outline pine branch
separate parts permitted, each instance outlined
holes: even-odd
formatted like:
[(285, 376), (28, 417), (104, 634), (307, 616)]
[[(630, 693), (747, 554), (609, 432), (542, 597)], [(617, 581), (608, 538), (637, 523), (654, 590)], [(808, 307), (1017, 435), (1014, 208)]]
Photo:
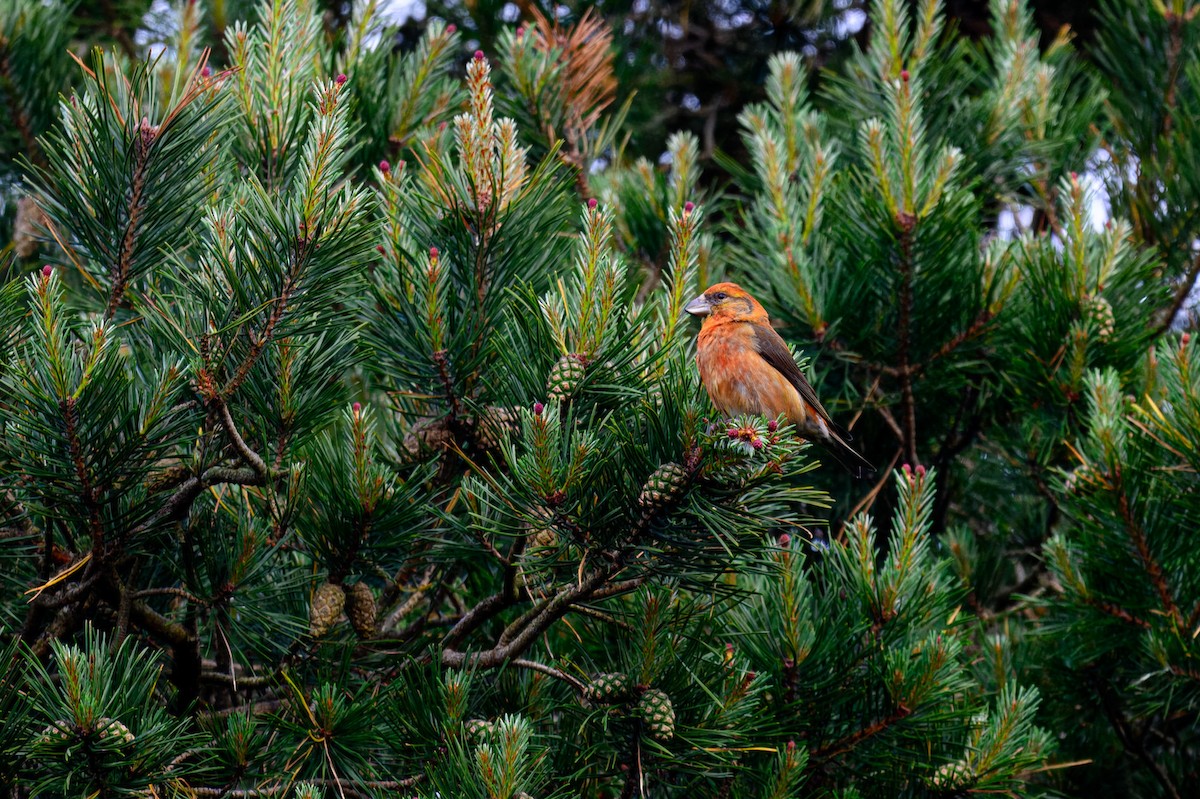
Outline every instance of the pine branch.
[(1193, 258), (1190, 267), (1178, 286), (1171, 304), (1164, 313), (1160, 322), (1155, 331), (1155, 336), (1159, 337), (1170, 330), (1178, 314), (1192, 293), (1200, 276), (1200, 253)]
[(1088, 681), (1099, 696), (1102, 708), (1124, 749), (1135, 756), (1147, 767), (1166, 793), (1172, 799), (1182, 799), (1182, 796), (1164, 769), (1151, 757), (1145, 745), (1145, 735), (1134, 728), (1122, 711), (1111, 687), (1103, 678), (1093, 673), (1088, 673)]
[(130, 275), (140, 221), (144, 210), (143, 194), (146, 183), (146, 170), (150, 151), (158, 131), (144, 118), (136, 130), (136, 136), (133, 147), (133, 159), (126, 216), (126, 225), (115, 260), (110, 269), (111, 288), (104, 319), (111, 320), (123, 298)]
[(898, 704), (893, 712), (863, 728), (834, 742), (821, 747), (811, 753), (811, 760), (816, 761), (827, 761), (838, 755), (848, 752), (864, 741), (882, 732), (911, 715), (912, 710), (902, 704)]
[(913, 302), (913, 272), (912, 235), (917, 219), (909, 213), (902, 212), (897, 215), (896, 222), (900, 230), (901, 253), (899, 266), (900, 276), (898, 338), (899, 376), (901, 388), (901, 403), (904, 420), (904, 446), (907, 462), (914, 466), (919, 464), (916, 449), (916, 407), (913, 392), (913, 374), (911, 366), (911, 318)]
[(1145, 532), (1132, 513), (1126, 493), (1122, 487), (1118, 495), (1118, 508), (1120, 516), (1133, 542), (1139, 558), (1159, 597), (1164, 610), (1174, 622), (1178, 630), (1182, 629), (1183, 621), (1181, 613), (1172, 595), (1161, 566), (1155, 559), (1151, 553)]
[[(356, 781), (337, 779), (309, 779), (301, 781), (321, 787), (336, 789), (340, 795), (352, 799), (374, 799), (380, 791), (400, 791), (416, 785), (424, 778), (421, 774), (401, 780), (366, 781)], [(189, 788), (190, 792), (199, 797), (212, 797), (216, 799), (254, 799), (279, 796), (289, 793), (296, 786), (291, 782), (262, 788), (246, 789), (220, 788), (199, 786)]]
[(538, 662), (520, 658), (515, 658), (509, 661), (510, 665), (521, 668), (536, 671), (569, 684), (580, 694), (584, 693), (586, 687), (583, 682), (561, 670)]

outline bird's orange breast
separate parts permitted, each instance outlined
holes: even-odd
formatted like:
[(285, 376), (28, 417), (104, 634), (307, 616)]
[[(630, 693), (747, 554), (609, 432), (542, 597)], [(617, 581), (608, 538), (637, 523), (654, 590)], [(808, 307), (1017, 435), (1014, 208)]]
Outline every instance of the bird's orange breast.
[(697, 365), (704, 385), (715, 406), (727, 415), (764, 415), (772, 418), (782, 415), (795, 424), (803, 424), (809, 415), (801, 397), (785, 376), (764, 360), (756, 350), (753, 330), (749, 325), (732, 322), (704, 326), (697, 339)]

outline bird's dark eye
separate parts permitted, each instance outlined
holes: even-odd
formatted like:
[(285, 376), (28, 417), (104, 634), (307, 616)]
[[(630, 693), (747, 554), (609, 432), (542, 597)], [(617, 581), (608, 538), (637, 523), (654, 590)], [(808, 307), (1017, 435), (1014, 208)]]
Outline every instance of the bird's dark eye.
[(723, 292), (719, 292), (713, 296), (713, 300), (718, 301), (722, 301), (727, 298), (727, 294)]

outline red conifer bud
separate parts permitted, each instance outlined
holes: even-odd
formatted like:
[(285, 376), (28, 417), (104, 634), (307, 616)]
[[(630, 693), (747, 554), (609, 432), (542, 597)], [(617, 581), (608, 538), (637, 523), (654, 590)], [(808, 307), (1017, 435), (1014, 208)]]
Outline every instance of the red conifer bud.
[(694, 210), (694, 204), (690, 201), (685, 203), (683, 209), (685, 214), (690, 213)]
[(768, 431), (773, 432), (777, 431), (778, 427), (778, 424), (776, 420), (770, 420), (767, 425)]
[(385, 173), (389, 173), (391, 169), (390, 163), (386, 160), (381, 160), (378, 165), (380, 170)]
[(587, 204), (589, 209), (594, 210), (597, 206), (597, 200), (594, 198), (589, 199)]
[(478, 61), (482, 61), (484, 58), (484, 54), (482, 50), (476, 50), (474, 53), (474, 60)]
[(785, 548), (789, 546), (791, 538), (789, 534), (783, 532), (778, 539), (778, 543), (781, 548)]
[(533, 406), (533, 410), (534, 414), (539, 416), (543, 413), (544, 409), (544, 404), (540, 402), (535, 402)]
[(42, 269), (42, 274), (44, 278), (49, 278), (53, 271), (53, 267), (49, 264), (45, 264)]
[(361, 403), (355, 402), (352, 406), (353, 413), (357, 416), (361, 411)]
[(386, 251), (383, 245), (378, 245), (377, 244), (376, 249), (380, 254), (386, 254)]
[(211, 76), (211, 68), (207, 65), (201, 69), (201, 77), (207, 78)]
[(335, 81), (338, 86), (345, 84), (348, 79), (345, 74), (340, 74), (336, 77)]
[(900, 74), (901, 80), (907, 83), (909, 81), (910, 77), (908, 70), (903, 70)]
[(457, 28), (455, 24), (452, 23), (447, 26), (445, 30), (447, 34), (452, 34), (456, 32)]
[(439, 256), (439, 249), (435, 246), (430, 248), (429, 252), (430, 258), (436, 260)]
[(916, 470), (917, 476), (924, 477), (926, 473), (926, 468), (922, 465), (917, 465)]

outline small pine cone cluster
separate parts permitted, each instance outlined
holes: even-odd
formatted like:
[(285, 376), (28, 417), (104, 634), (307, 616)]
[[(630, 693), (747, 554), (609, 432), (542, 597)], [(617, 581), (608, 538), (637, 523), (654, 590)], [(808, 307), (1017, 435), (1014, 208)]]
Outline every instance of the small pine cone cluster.
[(642, 507), (654, 512), (663, 510), (678, 502), (682, 497), (688, 486), (689, 478), (687, 470), (678, 463), (668, 463), (662, 465), (649, 476), (640, 493), (638, 501)]
[(1115, 317), (1110, 303), (1102, 296), (1089, 296), (1084, 297), (1081, 303), (1081, 310), (1084, 320), (1089, 321), (1093, 324), (1096, 330), (1097, 339), (1101, 342), (1107, 342), (1115, 332)]
[(547, 378), (546, 390), (548, 398), (553, 402), (561, 402), (569, 399), (574, 396), (585, 376), (585, 365), (583, 355), (569, 354), (561, 357), (552, 368)]
[(962, 760), (950, 763), (946, 763), (939, 767), (928, 779), (930, 786), (941, 791), (953, 790), (970, 783), (974, 778), (971, 768)]
[(600, 673), (585, 687), (584, 695), (587, 700), (596, 704), (616, 704), (627, 700), (630, 696), (632, 684), (628, 676), (622, 673)]
[(97, 720), (96, 727), (98, 734), (101, 739), (114, 739), (126, 743), (132, 743), (135, 739), (135, 737), (128, 727), (118, 720), (106, 717), (102, 717)]
[(495, 728), (495, 723), (482, 719), (471, 719), (465, 722), (465, 731), (469, 737), (478, 739), (483, 738), (493, 732)]
[(637, 707), (637, 712), (650, 736), (656, 740), (663, 742), (669, 741), (674, 736), (675, 722), (675, 714), (671, 700), (665, 692), (657, 689), (649, 689), (642, 695)]
[(359, 582), (350, 586), (345, 591), (345, 611), (351, 625), (360, 639), (366, 640), (374, 637), (376, 633), (377, 615), (377, 607), (375, 598), (373, 593), (365, 583)]
[(346, 597), (341, 586), (326, 582), (321, 585), (314, 594), (310, 610), (310, 634), (315, 637), (324, 636), (334, 625), (345, 607)]
[(1095, 467), (1085, 463), (1077, 467), (1069, 473), (1065, 481), (1064, 487), (1067, 493), (1077, 495), (1083, 495), (1097, 488), (1101, 481), (1101, 474)]
[(545, 507), (535, 507), (532, 512), (533, 519), (527, 523), (528, 537), (528, 549), (541, 549), (555, 547), (558, 542), (558, 536), (554, 523), (554, 514)]

